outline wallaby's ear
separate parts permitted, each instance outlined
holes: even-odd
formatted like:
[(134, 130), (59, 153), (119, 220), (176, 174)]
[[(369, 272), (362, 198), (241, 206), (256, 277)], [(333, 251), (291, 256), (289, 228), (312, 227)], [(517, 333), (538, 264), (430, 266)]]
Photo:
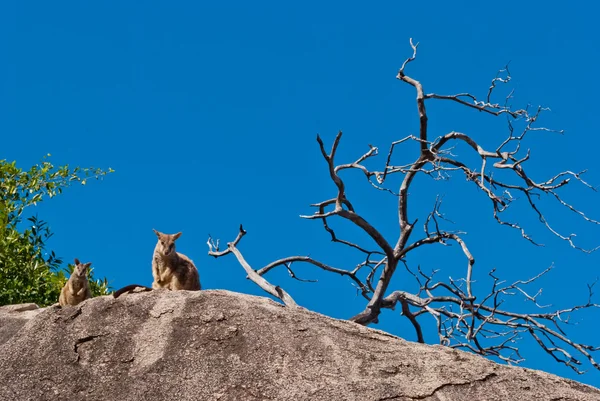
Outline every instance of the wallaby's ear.
[(178, 232), (178, 233), (172, 235), (173, 240), (177, 240), (182, 234), (182, 232)]
[(75, 265), (79, 265), (80, 263), (80, 262), (77, 257), (76, 259), (75, 257), (74, 261)]
[(92, 263), (90, 262), (86, 263), (85, 262), (84, 266), (86, 269), (90, 269), (88, 268), (90, 267)]
[(153, 230), (153, 231), (157, 236), (159, 238), (161, 237), (161, 233), (154, 229)]

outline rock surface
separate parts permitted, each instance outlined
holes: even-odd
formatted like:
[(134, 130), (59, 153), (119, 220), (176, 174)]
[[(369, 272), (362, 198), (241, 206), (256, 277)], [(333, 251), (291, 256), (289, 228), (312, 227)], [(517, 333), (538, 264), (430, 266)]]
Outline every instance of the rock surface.
[(0, 345), (7, 341), (29, 320), (42, 311), (36, 304), (30, 303), (25, 304), (0, 306)]
[(579, 383), (541, 372), (497, 364), (475, 355), (442, 347), (411, 343), (379, 331), (303, 310), (286, 308), (268, 299), (223, 291), (177, 292), (161, 290), (120, 296), (117, 300), (109, 296), (90, 299), (75, 307), (51, 307), (40, 309), (25, 305), (26, 311), (17, 311), (22, 305), (0, 308), (0, 400), (149, 400), (361, 400), (435, 400), (439, 401), (478, 400), (600, 400), (600, 390)]

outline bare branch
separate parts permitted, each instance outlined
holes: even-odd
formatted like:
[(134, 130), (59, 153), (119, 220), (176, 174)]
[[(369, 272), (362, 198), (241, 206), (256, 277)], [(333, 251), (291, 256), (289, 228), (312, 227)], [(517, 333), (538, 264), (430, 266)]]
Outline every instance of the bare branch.
[(213, 251), (211, 246), (212, 242), (212, 238), (209, 238), (209, 255), (213, 256), (216, 258), (223, 256), (229, 253), (233, 253), (236, 257), (250, 279), (266, 292), (282, 300), (286, 306), (294, 307), (298, 306), (291, 296), (284, 290), (281, 287), (272, 285), (254, 270), (251, 267), (244, 258), (241, 253), (237, 248), (237, 244), (246, 233), (241, 224), (240, 226), (238, 235), (233, 242), (228, 243), (228, 249), (221, 252), (217, 251)]
[[(343, 205), (351, 205), (346, 198), (343, 180), (338, 175), (334, 163), (335, 152), (342, 136), (342, 132), (340, 130), (334, 141), (332, 148), (331, 153), (327, 155), (323, 142), (319, 135), (317, 138), (322, 154), (328, 164), (330, 176), (338, 188), (338, 193), (335, 202), (335, 207), (334, 211), (325, 213), (316, 213), (311, 216), (299, 216), (306, 219), (325, 218), (335, 215), (342, 217), (352, 222), (363, 230), (372, 238), (388, 257), (392, 256), (393, 250), (389, 244), (377, 229), (376, 229), (350, 207), (347, 210), (343, 208)], [(333, 203), (330, 201), (325, 201), (323, 205)]]
[(258, 270), (256, 273), (261, 276), (265, 274), (274, 268), (281, 265), (287, 265), (293, 262), (303, 262), (311, 264), (329, 272), (339, 274), (343, 276), (346, 276), (353, 280), (360, 289), (363, 295), (368, 299), (367, 295), (370, 291), (361, 280), (357, 277), (355, 272), (332, 267), (321, 262), (313, 259), (307, 256), (292, 256), (277, 260)]
[[(417, 195), (411, 191), (411, 185), (418, 174), (425, 174), (435, 181), (451, 179), (454, 172), (462, 173), (492, 205), (491, 213), (498, 224), (517, 230), (524, 239), (535, 245), (544, 246), (534, 240), (524, 226), (504, 218), (504, 212), (520, 201), (552, 235), (577, 250), (590, 253), (600, 248), (583, 249), (575, 241), (575, 234), (561, 233), (549, 222), (542, 206), (542, 196), (589, 223), (600, 226), (600, 220), (593, 218), (563, 199), (562, 191), (571, 183), (579, 183), (588, 189), (597, 190), (581, 178), (585, 172), (562, 171), (541, 179), (530, 175), (531, 151), (522, 145), (525, 138), (563, 132), (538, 125), (541, 118), (549, 109), (543, 106), (512, 108), (513, 90), (503, 99), (495, 100), (497, 87), (510, 84), (512, 80), (508, 65), (497, 73), (481, 98), (465, 91), (452, 95), (426, 94), (420, 81), (408, 75), (405, 69), (416, 59), (418, 45), (410, 39), (412, 54), (402, 64), (395, 78), (414, 88), (419, 119), (419, 134), (392, 141), (382, 167), (372, 170), (364, 165), (379, 156), (378, 147), (369, 144), (369, 150), (346, 163), (336, 164), (335, 158), (343, 133), (338, 132), (329, 151), (318, 134), (317, 143), (337, 192), (327, 199), (311, 206), (318, 208), (314, 214), (300, 217), (320, 221), (333, 242), (361, 252), (361, 259), (349, 269), (336, 268), (306, 256), (292, 256), (273, 261), (255, 272), (245, 260), (236, 246), (246, 232), (241, 228), (236, 240), (221, 251), (209, 235), (209, 255), (218, 257), (233, 253), (253, 281), (266, 291), (284, 301), (286, 305), (296, 305), (288, 294), (267, 282), (263, 276), (276, 267), (284, 266), (292, 279), (300, 280), (291, 268), (292, 263), (307, 263), (327, 272), (345, 276), (367, 302), (363, 310), (349, 320), (365, 325), (377, 323), (382, 309), (393, 309), (400, 302), (403, 315), (411, 322), (419, 342), (424, 342), (421, 317), (434, 320), (440, 344), (454, 348), (459, 348), (514, 364), (524, 361), (517, 343), (524, 336), (529, 336), (556, 361), (580, 373), (580, 367), (586, 359), (597, 370), (600, 366), (593, 357), (600, 348), (575, 341), (566, 334), (573, 314), (579, 311), (600, 308), (592, 299), (594, 284), (588, 285), (588, 300), (584, 303), (567, 308), (553, 310), (541, 301), (543, 288), (531, 289), (532, 285), (552, 270), (552, 266), (526, 280), (517, 280), (511, 283), (500, 280), (494, 270), (488, 273), (492, 281), (489, 291), (477, 291), (477, 279), (482, 273), (473, 269), (475, 259), (465, 241), (464, 232), (447, 230), (445, 226), (451, 222), (440, 211), (442, 197), (438, 196), (431, 212), (425, 217), (423, 225), (424, 238), (410, 239), (418, 219), (410, 215), (409, 200), (411, 205)], [(506, 119), (508, 131), (493, 150), (484, 148), (474, 135), (454, 131), (429, 139), (427, 101), (450, 101), (464, 108), (480, 111), (491, 117), (501, 116)], [(341, 176), (347, 170), (359, 170), (373, 188), (397, 197), (398, 232), (394, 244), (360, 214), (346, 194), (346, 183)], [(426, 245), (456, 246), (467, 260), (464, 274), (457, 279), (438, 280), (440, 268), (426, 274), (419, 264), (414, 272), (408, 265), (409, 253)], [(368, 246), (343, 239), (331, 228), (330, 219), (350, 220), (374, 241)], [(401, 289), (389, 292), (390, 283), (396, 271), (400, 262), (420, 289), (412, 293)], [(505, 300), (515, 296), (524, 298), (535, 311), (527, 313), (519, 313), (507, 310)], [(412, 163), (394, 161), (401, 148), (413, 151)], [(455, 154), (464, 144), (473, 157), (464, 159)], [(400, 186), (394, 189), (388, 188), (392, 176), (399, 178)]]

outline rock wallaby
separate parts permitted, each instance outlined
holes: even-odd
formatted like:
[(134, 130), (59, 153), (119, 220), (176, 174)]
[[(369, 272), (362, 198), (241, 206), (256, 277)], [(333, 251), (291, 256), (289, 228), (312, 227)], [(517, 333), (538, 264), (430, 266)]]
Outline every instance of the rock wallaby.
[(89, 267), (91, 266), (91, 262), (82, 264), (77, 258), (74, 258), (75, 267), (70, 277), (65, 285), (62, 289), (59, 298), (59, 305), (62, 306), (69, 305), (74, 306), (80, 303), (86, 299), (91, 298), (92, 296), (87, 276)]
[(158, 238), (153, 254), (152, 265), (153, 283), (151, 288), (142, 285), (134, 284), (128, 285), (120, 289), (113, 293), (113, 297), (116, 298), (125, 293), (130, 293), (137, 289), (144, 291), (155, 289), (166, 288), (172, 290), (200, 290), (201, 288), (198, 271), (193, 262), (186, 256), (175, 251), (175, 241), (181, 236), (181, 232), (174, 234), (165, 234), (153, 229)]
[(154, 280), (152, 286), (153, 289), (166, 288), (173, 290), (188, 290), (193, 291), (201, 289), (198, 271), (191, 259), (180, 253), (176, 252), (175, 241), (181, 236), (181, 232), (174, 234), (165, 234), (153, 229), (158, 238), (158, 241), (155, 247), (152, 262), (152, 272)]

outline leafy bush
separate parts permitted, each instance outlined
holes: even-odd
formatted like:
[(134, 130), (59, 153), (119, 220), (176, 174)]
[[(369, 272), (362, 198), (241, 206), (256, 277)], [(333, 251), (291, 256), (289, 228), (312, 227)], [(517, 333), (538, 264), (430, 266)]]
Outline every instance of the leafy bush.
[[(51, 198), (59, 194), (73, 183), (86, 184), (87, 180), (93, 178), (98, 179), (114, 170), (105, 171), (95, 168), (84, 168), (76, 167), (71, 169), (68, 165), (56, 167), (46, 159), (49, 155), (26, 171), (16, 166), (16, 162), (0, 161), (0, 193), (2, 197), (0, 201), (0, 305), (32, 302), (44, 307), (57, 302), (62, 288), (73, 269), (73, 265), (67, 265), (66, 269), (61, 267), (63, 261), (52, 251), (48, 252), (46, 248), (47, 241), (52, 235), (47, 223), (36, 216), (31, 216), (22, 221), (24, 213), (27, 207), (33, 206), (47, 197)], [(109, 294), (110, 290), (106, 279), (93, 279), (93, 268), (89, 274), (91, 288), (93, 296)]]

